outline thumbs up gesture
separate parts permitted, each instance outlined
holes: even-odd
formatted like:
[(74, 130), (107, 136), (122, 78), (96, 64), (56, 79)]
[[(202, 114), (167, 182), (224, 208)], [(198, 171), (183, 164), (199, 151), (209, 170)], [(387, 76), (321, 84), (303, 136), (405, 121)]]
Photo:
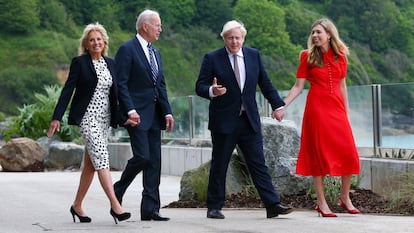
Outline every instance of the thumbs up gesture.
[(215, 77), (214, 76), (213, 81), (212, 88), (214, 96), (220, 96), (225, 94), (227, 90), (225, 86), (224, 88), (222, 85), (217, 84), (217, 78)]

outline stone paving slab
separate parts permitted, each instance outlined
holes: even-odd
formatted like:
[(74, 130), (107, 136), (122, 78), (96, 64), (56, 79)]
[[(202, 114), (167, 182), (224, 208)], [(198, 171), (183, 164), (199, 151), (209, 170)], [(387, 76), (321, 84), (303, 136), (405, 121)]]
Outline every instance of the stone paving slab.
[[(171, 217), (169, 222), (140, 221), (139, 208), (142, 187), (141, 183), (142, 175), (138, 176), (127, 192), (124, 199), (124, 208), (132, 213), (132, 218), (127, 221), (115, 224), (109, 213), (109, 204), (96, 176), (84, 204), (84, 209), (92, 219), (92, 223), (73, 223), (69, 211), (79, 179), (80, 172), (9, 173), (0, 172), (0, 233), (15, 233), (52, 232), (69, 233), (73, 232), (126, 233), (133, 232), (156, 233), (192, 233), (196, 232), (207, 233), (233, 233), (237, 232), (248, 233), (276, 232), (287, 233), (343, 233), (347, 232), (358, 233), (369, 233), (373, 232), (384, 233), (403, 233), (414, 232), (414, 217), (370, 215), (366, 214), (354, 215), (340, 213), (338, 218), (320, 218), (315, 211), (303, 210), (297, 210), (291, 214), (271, 219), (266, 218), (264, 209), (223, 209), (226, 220), (206, 219), (206, 209), (202, 208), (179, 209), (169, 208), (161, 208), (161, 215)], [(160, 189), (161, 193), (161, 201), (163, 206), (177, 200), (180, 186), (180, 176), (162, 176)], [(115, 182), (120, 176), (121, 172), (112, 172), (112, 177)]]

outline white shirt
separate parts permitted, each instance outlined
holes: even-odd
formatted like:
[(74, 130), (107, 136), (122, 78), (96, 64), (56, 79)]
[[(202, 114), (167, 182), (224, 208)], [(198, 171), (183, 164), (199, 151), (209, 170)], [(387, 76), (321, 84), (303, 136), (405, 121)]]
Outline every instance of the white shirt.
[[(242, 51), (241, 49), (236, 53), (237, 57), (237, 62), (239, 67), (241, 92), (242, 92), (245, 84), (246, 78), (246, 71), (244, 61), (244, 56)], [(233, 54), (228, 51), (227, 48), (225, 49), (227, 50), (229, 59), (234, 71), (234, 61)]]
[[(147, 59), (148, 63), (150, 63), (149, 56), (149, 52), (148, 45), (149, 43), (141, 36), (140, 36), (137, 32), (136, 37), (138, 40), (141, 46), (142, 47)], [(153, 55), (153, 59), (154, 57), (155, 64), (157, 67), (158, 70), (158, 64), (154, 53)]]
[[(246, 70), (244, 60), (244, 56), (241, 48), (236, 54), (237, 56), (237, 60), (239, 68), (241, 92), (243, 91), (246, 79)], [(227, 54), (228, 52), (228, 57), (232, 66), (232, 67), (234, 71), (234, 60), (233, 55), (226, 47)], [(209, 89), (209, 93), (210, 97), (215, 97), (214, 93), (213, 95), (212, 85)]]
[[(148, 63), (150, 63), (149, 56), (149, 52), (148, 45), (149, 43), (141, 36), (137, 33), (136, 36), (141, 46), (142, 47), (148, 61)], [(129, 115), (136, 112), (136, 111), (137, 110), (133, 109), (129, 111), (128, 110), (128, 115)], [(156, 63), (157, 66), (159, 64), (156, 62), (156, 58), (154, 53), (153, 56), (154, 60)], [(171, 114), (167, 114), (166, 117), (168, 116), (172, 116)]]

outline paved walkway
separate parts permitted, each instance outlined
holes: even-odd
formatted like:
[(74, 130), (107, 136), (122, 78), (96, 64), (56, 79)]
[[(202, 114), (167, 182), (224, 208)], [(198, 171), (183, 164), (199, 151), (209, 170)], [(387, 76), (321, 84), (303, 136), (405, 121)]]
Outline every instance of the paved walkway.
[[(226, 219), (222, 220), (206, 219), (206, 209), (177, 209), (165, 208), (161, 209), (161, 214), (172, 219), (167, 222), (141, 221), (139, 214), (140, 194), (142, 190), (141, 181), (143, 177), (138, 176), (127, 192), (124, 199), (124, 208), (132, 213), (132, 219), (115, 225), (109, 213), (109, 204), (100, 186), (96, 176), (84, 204), (84, 209), (92, 219), (92, 223), (73, 223), (69, 211), (79, 179), (80, 172), (11, 173), (0, 172), (0, 233), (31, 233), (48, 231), (61, 233), (84, 232), (114, 233), (119, 232), (126, 233), (130, 232), (157, 233), (211, 233), (219, 232), (234, 233), (238, 232), (247, 233), (275, 232), (284, 233), (363, 233), (397, 233), (414, 232), (414, 217), (392, 216), (380, 216), (363, 214), (359, 215), (339, 214), (338, 218), (324, 218), (318, 217), (316, 211), (298, 210), (291, 214), (271, 219), (265, 218), (265, 209), (223, 209)], [(162, 176), (161, 183), (161, 200), (163, 206), (177, 200), (180, 187), (180, 177), (172, 176)], [(121, 172), (111, 172), (114, 181), (120, 177)]]

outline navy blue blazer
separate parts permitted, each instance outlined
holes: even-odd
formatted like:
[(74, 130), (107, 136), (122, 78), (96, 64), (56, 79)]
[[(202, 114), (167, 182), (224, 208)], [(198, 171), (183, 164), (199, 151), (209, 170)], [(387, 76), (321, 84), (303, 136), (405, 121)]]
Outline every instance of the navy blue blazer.
[[(154, 47), (154, 50), (158, 66), (158, 74), (156, 83), (153, 82), (151, 68), (147, 58), (137, 38), (134, 37), (120, 46), (115, 57), (115, 61), (117, 66), (117, 74), (116, 74), (119, 93), (119, 102), (120, 108), (124, 116), (126, 116), (130, 110), (135, 109), (140, 116), (141, 123), (137, 127), (142, 130), (148, 130), (152, 125), (154, 120), (159, 120), (161, 125), (162, 131), (166, 129), (165, 115), (172, 114), (172, 111), (168, 99), (166, 86), (161, 59), (161, 56), (157, 48)], [(154, 119), (154, 114), (156, 110), (160, 113)]]
[[(277, 90), (272, 84), (264, 68), (259, 51), (256, 49), (243, 46), (242, 49), (244, 57), (244, 61), (246, 72), (246, 79), (244, 88), (242, 94), (232, 68), (226, 49), (222, 48), (208, 53), (204, 56), (195, 88), (197, 95), (210, 100), (209, 109), (209, 121), (208, 128), (217, 133), (231, 133), (235, 129), (239, 116), (241, 104), (243, 102), (244, 109), (251, 125), (255, 132), (261, 131), (260, 117), (256, 100), (256, 89), (258, 85), (262, 93), (271, 105), (273, 110), (277, 108), (286, 105), (280, 97)], [(227, 88), (226, 94), (212, 98), (209, 95), (209, 89), (213, 82), (213, 77), (217, 77), (217, 83)]]
[[(79, 125), (86, 111), (88, 105), (91, 100), (98, 81), (97, 75), (93, 65), (91, 55), (82, 55), (73, 58), (71, 64), (68, 78), (62, 90), (53, 114), (52, 120), (61, 120), (71, 99), (73, 94), (73, 97), (71, 102), (68, 120), (68, 124), (73, 125)], [(112, 77), (113, 83), (110, 90), (110, 94), (111, 124), (112, 127), (117, 127), (119, 119), (118, 120), (117, 88), (115, 74), (115, 64), (114, 60), (108, 57), (104, 57)]]

